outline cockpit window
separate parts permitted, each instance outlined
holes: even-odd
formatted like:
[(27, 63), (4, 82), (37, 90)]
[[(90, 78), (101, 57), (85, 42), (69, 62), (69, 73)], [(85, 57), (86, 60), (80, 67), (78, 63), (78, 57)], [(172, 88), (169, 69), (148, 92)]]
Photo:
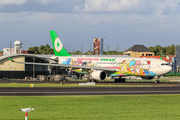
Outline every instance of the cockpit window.
[(167, 63), (162, 63), (161, 66), (170, 65)]

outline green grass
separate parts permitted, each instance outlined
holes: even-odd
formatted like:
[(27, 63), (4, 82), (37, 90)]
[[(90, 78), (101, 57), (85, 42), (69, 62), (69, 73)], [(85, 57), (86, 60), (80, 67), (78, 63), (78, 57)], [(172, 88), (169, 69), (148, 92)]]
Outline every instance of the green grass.
[(180, 95), (129, 95), (127, 96), (49, 96), (42, 97), (40, 96), (35, 96), (31, 97), (27, 96), (0, 96), (0, 120), (24, 120), (24, 113), (18, 110), (21, 108), (25, 108), (31, 106), (36, 109), (29, 113), (28, 120), (176, 120), (180, 119)]

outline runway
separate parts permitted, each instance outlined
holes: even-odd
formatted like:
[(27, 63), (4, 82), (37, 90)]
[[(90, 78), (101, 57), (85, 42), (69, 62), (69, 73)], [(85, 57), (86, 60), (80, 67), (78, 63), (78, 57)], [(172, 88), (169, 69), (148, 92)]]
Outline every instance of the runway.
[(10, 88), (4, 87), (6, 88), (0, 88), (0, 95), (4, 95), (9, 96), (7, 95), (14, 96), (39, 96), (64, 95), (127, 95), (144, 94), (180, 94), (180, 87), (66, 87), (56, 88), (52, 87), (40, 88), (35, 87), (33, 88), (16, 88), (8, 87)]
[[(96, 83), (96, 85), (109, 85), (110, 82), (112, 86), (113, 85), (152, 85), (156, 86), (159, 85), (168, 86), (166, 85), (180, 86), (180, 82), (175, 82), (177, 83), (171, 82), (162, 82), (159, 84), (157, 84), (153, 82), (131, 82), (119, 83), (111, 82), (104, 81)], [(21, 80), (16, 81), (6, 80), (0, 80), (0, 83), (22, 83), (37, 84), (41, 84), (45, 83), (50, 84), (48, 83), (53, 84), (60, 84), (62, 82), (66, 84), (74, 84), (85, 83), (88, 81), (25, 81), (23, 80), (19, 81)]]

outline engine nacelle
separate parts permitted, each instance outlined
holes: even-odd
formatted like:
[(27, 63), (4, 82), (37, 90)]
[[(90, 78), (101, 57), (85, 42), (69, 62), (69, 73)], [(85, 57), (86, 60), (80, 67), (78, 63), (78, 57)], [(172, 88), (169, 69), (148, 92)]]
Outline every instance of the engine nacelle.
[(107, 75), (106, 72), (98, 70), (94, 70), (91, 74), (92, 79), (99, 80), (104, 80), (105, 79)]

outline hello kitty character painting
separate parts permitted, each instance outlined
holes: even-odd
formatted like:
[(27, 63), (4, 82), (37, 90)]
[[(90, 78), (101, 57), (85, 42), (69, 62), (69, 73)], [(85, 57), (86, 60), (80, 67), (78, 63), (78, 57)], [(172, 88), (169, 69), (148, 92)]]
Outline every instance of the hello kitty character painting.
[(143, 61), (143, 63), (141, 65), (142, 68), (144, 72), (142, 73), (146, 74), (149, 74), (150, 64), (151, 63), (148, 59), (148, 61), (147, 60)]

